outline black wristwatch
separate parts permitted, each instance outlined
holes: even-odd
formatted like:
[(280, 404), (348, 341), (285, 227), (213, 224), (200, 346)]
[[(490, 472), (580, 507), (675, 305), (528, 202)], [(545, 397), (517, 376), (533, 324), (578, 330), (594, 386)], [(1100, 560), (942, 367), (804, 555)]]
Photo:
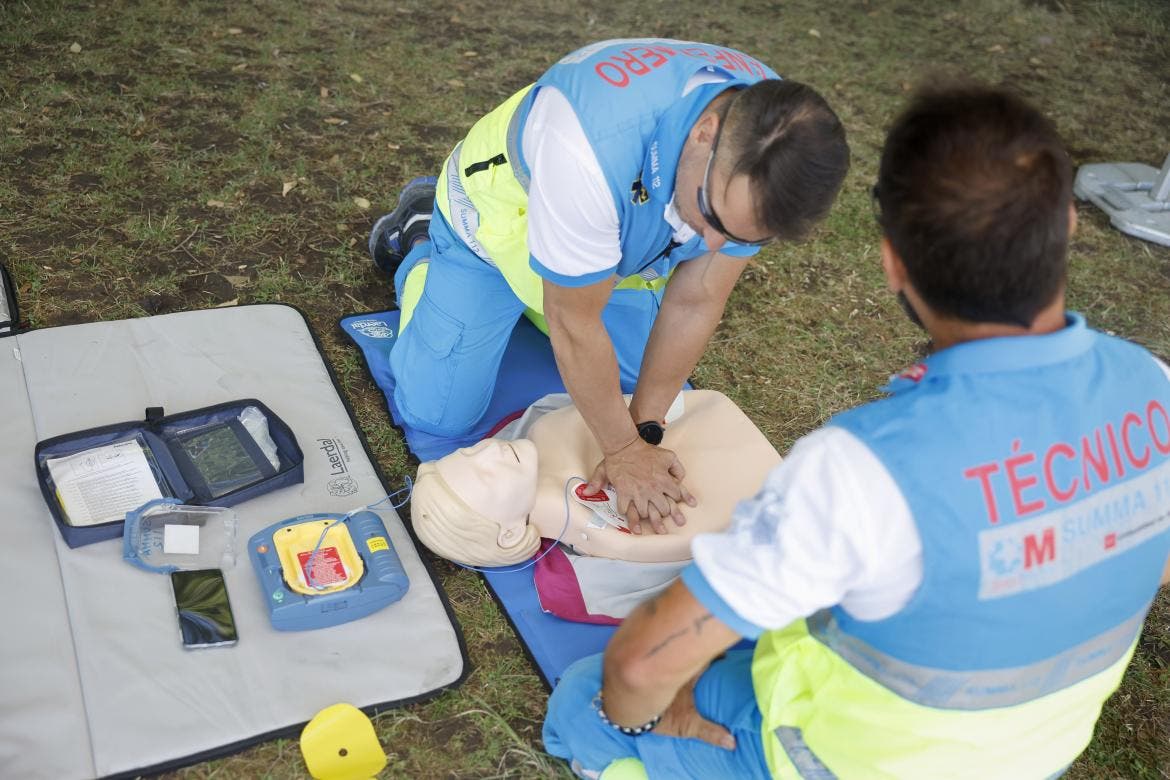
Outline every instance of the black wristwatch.
[(638, 424), (637, 429), (638, 435), (646, 442), (652, 445), (659, 445), (663, 439), (664, 435), (664, 429), (663, 425), (656, 421), (646, 421)]

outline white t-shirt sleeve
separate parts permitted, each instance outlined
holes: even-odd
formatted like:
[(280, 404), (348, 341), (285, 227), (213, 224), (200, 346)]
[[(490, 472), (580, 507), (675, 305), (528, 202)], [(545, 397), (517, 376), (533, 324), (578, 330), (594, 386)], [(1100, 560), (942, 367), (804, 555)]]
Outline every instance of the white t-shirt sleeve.
[(1158, 359), (1155, 355), (1154, 360), (1166, 375), (1168, 380), (1170, 380), (1170, 367), (1159, 358)]
[(531, 173), (528, 202), (528, 244), (530, 254), (538, 265), (535, 270), (554, 281), (571, 286), (598, 281), (616, 268), (621, 258), (620, 235), (618, 215), (604, 175), (572, 106), (559, 90), (547, 86), (537, 93), (522, 135), (523, 154)]
[[(534, 269), (544, 277), (566, 286), (580, 286), (600, 281), (615, 271), (621, 259), (620, 227), (618, 214), (605, 176), (572, 106), (564, 94), (554, 87), (544, 87), (536, 93), (521, 138), (523, 154), (530, 171), (528, 198), (528, 246)], [(683, 87), (683, 97), (701, 85), (728, 80), (728, 75), (710, 69), (694, 74)], [(683, 244), (695, 234), (678, 219), (674, 239)], [(753, 255), (759, 250), (754, 247), (729, 247), (728, 255)], [(672, 206), (667, 208), (667, 219), (671, 213)]]
[(921, 541), (904, 498), (884, 466), (863, 443), (842, 428), (825, 427), (799, 440), (788, 457), (769, 474), (759, 494), (738, 504), (727, 533), (697, 535), (691, 547), (696, 564), (682, 577), (695, 596), (717, 616), (746, 635), (783, 627), (826, 607), (838, 605), (859, 619), (876, 620), (895, 614), (908, 602), (923, 580)]

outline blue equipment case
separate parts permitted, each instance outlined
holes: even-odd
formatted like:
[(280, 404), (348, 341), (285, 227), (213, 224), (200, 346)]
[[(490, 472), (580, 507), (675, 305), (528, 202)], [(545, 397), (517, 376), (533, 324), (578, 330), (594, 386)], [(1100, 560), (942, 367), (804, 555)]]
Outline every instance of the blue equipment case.
[[(260, 583), (273, 627), (283, 631), (309, 630), (337, 625), (367, 616), (401, 599), (409, 589), (409, 581), (380, 516), (371, 511), (364, 510), (347, 517), (334, 514), (308, 514), (281, 521), (253, 535), (248, 544), (249, 554)], [(304, 595), (293, 591), (287, 584), (274, 540), (276, 532), (291, 525), (331, 519), (345, 524), (364, 565), (364, 573), (356, 583), (346, 589), (326, 594)]]

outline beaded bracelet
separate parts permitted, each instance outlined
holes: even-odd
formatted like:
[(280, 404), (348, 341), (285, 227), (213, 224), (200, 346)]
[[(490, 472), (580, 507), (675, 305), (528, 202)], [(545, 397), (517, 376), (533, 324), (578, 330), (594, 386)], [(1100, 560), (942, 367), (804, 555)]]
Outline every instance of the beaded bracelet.
[(594, 706), (601, 721), (623, 734), (627, 736), (635, 737), (652, 731), (658, 724), (662, 717), (661, 713), (657, 715), (645, 723), (641, 725), (634, 727), (623, 726), (610, 720), (603, 709), (602, 693), (599, 690), (593, 701)]

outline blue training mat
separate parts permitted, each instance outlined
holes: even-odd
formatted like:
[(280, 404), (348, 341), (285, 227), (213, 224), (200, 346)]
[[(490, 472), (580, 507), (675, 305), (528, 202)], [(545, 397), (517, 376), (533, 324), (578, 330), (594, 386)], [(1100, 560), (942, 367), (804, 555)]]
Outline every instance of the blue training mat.
[[(506, 416), (522, 410), (545, 395), (564, 391), (548, 338), (522, 316), (513, 332), (502, 362), (494, 392), (487, 411), (475, 429), (465, 436), (454, 439), (439, 437), (405, 426), (393, 400), (394, 380), (389, 367), (389, 354), (398, 331), (399, 311), (395, 311), (347, 316), (339, 322), (341, 329), (361, 350), (370, 374), (384, 393), (393, 421), (403, 429), (408, 447), (422, 461), (434, 460), (482, 439)], [(485, 581), (499, 602), (545, 682), (552, 687), (570, 664), (578, 659), (602, 651), (615, 627), (569, 622), (543, 612), (538, 602), (531, 567), (520, 571), (484, 572)]]

